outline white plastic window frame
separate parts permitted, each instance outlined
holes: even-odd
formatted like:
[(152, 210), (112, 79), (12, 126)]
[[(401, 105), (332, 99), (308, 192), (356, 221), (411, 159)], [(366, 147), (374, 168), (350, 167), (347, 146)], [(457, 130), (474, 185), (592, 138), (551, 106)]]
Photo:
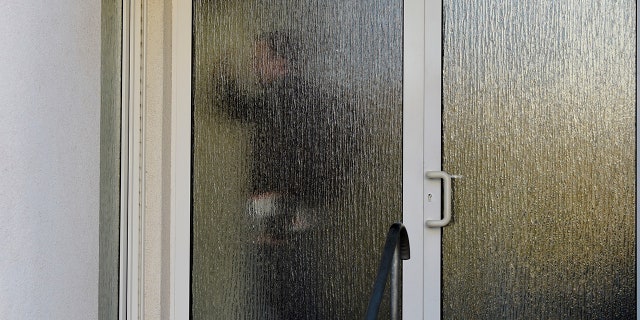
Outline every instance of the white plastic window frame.
[(144, 111), (144, 80), (142, 67), (143, 63), (142, 58), (144, 51), (144, 24), (146, 0), (122, 0), (122, 32), (121, 99), (121, 156), (120, 227), (120, 241), (119, 302), (118, 307), (119, 319), (144, 319), (143, 309), (144, 287), (143, 257), (144, 217), (144, 162), (144, 128), (142, 120), (145, 116)]
[(188, 0), (172, 0), (172, 41), (171, 74), (172, 80), (171, 95), (172, 99), (171, 178), (171, 246), (170, 250), (171, 270), (170, 280), (171, 284), (171, 294), (170, 301), (171, 319), (188, 319), (190, 312), (190, 268), (191, 198), (191, 90), (192, 46), (192, 2)]

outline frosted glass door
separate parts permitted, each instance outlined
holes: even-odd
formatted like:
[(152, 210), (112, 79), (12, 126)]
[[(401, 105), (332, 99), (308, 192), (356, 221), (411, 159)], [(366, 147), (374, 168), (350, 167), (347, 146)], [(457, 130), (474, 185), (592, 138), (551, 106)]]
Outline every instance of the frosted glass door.
[(636, 100), (636, 1), (454, 1), (444, 0), (443, 97), (443, 166), (447, 171), (464, 176), (454, 184), (453, 224), (443, 229), (442, 296), (442, 316), (446, 319), (636, 319)]
[(391, 224), (402, 219), (402, 1), (252, 0), (246, 1), (193, 1), (193, 110), (191, 314), (194, 319), (357, 319), (364, 316), (386, 232)]

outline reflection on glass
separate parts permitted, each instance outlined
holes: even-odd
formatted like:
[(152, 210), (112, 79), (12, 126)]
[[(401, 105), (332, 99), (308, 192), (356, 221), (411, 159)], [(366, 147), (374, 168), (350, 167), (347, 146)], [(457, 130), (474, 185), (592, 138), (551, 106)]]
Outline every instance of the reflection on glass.
[(636, 1), (502, 1), (445, 1), (444, 62), (444, 168), (465, 177), (455, 181), (454, 223), (443, 231), (443, 317), (454, 319), (636, 319), (635, 175), (635, 37)]
[(357, 319), (364, 315), (386, 231), (392, 222), (401, 220), (401, 14), (400, 4), (372, 0), (347, 4), (340, 1), (241, 1), (234, 3), (194, 1), (193, 224), (192, 313), (195, 319)]

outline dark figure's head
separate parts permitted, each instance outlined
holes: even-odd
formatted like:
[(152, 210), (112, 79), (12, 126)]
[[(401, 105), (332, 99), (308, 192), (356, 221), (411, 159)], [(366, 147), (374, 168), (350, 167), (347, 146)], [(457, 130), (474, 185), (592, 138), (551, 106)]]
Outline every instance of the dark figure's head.
[(274, 31), (272, 32), (264, 33), (257, 37), (255, 42), (254, 61), (254, 69), (260, 83), (265, 84), (271, 83), (285, 77), (296, 71), (298, 61), (299, 47), (290, 34), (282, 31)]

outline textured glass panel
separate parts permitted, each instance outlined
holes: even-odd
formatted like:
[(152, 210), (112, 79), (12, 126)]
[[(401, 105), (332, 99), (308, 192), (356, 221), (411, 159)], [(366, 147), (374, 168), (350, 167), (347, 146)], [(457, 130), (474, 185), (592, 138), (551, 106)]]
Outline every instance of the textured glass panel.
[(454, 223), (443, 230), (443, 317), (449, 319), (629, 319), (636, 318), (635, 231), (635, 30), (635, 1), (466, 1), (445, 1), (444, 50), (444, 168), (465, 177), (455, 181)]
[(193, 155), (192, 312), (194, 319), (355, 319), (364, 315), (386, 233), (392, 222), (401, 220), (402, 34), (401, 1), (368, 0), (364, 1), (288, 0), (256, 1), (203, 1), (194, 1)]
[(117, 319), (118, 315), (119, 260), (120, 212), (120, 144), (121, 88), (122, 1), (111, 1), (103, 0), (101, 8), (101, 73), (100, 158), (100, 203), (99, 226), (99, 315), (100, 319)]

